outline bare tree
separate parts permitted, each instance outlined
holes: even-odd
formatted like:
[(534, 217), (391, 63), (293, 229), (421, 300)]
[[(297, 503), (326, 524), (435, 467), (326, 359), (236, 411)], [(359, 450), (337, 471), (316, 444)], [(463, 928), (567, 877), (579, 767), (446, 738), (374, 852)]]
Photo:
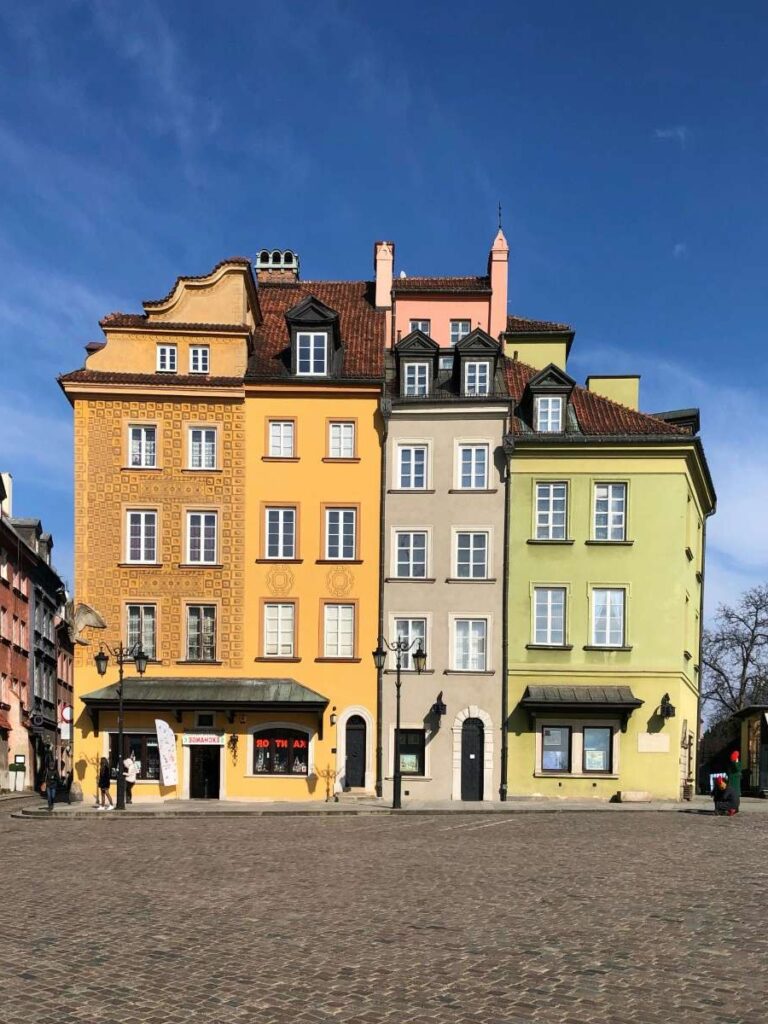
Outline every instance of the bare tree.
[(722, 720), (749, 705), (768, 703), (768, 586), (762, 584), (744, 592), (735, 606), (719, 605), (713, 628), (705, 630), (702, 639), (702, 699), (715, 720)]

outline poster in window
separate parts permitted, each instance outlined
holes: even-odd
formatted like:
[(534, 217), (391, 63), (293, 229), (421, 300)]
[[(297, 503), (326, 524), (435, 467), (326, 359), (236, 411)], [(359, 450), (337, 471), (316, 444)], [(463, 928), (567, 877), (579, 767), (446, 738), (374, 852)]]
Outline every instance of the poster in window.
[(414, 774), (419, 774), (419, 757), (417, 753), (400, 753), (400, 767), (401, 773)]
[(543, 750), (542, 766), (544, 770), (567, 770), (567, 755), (566, 751), (559, 749)]
[(608, 753), (606, 750), (594, 749), (587, 749), (585, 752), (585, 769), (588, 771), (608, 771)]
[(562, 730), (558, 728), (544, 728), (543, 730), (544, 746), (554, 746), (558, 747), (562, 745)]

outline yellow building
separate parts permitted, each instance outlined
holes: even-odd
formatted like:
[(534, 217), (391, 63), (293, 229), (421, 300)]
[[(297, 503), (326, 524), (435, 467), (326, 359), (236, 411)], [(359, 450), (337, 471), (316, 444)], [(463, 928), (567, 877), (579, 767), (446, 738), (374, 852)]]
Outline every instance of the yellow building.
[[(112, 314), (101, 322), (106, 341), (89, 345), (85, 367), (59, 379), (75, 411), (75, 570), (77, 599), (95, 608), (107, 622), (106, 643), (141, 644), (150, 660), (143, 678), (128, 665), (124, 685), (124, 756), (134, 753), (139, 767), (134, 799), (217, 797), (232, 799), (305, 799), (343, 788), (373, 790), (376, 784), (376, 673), (368, 653), (378, 636), (380, 485), (379, 401), (385, 316), (374, 308), (368, 282), (300, 282), (294, 252), (261, 253), (255, 280), (249, 260), (226, 260), (206, 276), (179, 278), (165, 299), (144, 303), (144, 314)], [(93, 664), (94, 646), (78, 650), (75, 683), (75, 772), (86, 796), (95, 791), (98, 763), (104, 756), (117, 766), (117, 668), (113, 660), (103, 680)], [(163, 732), (174, 736), (163, 752)]]

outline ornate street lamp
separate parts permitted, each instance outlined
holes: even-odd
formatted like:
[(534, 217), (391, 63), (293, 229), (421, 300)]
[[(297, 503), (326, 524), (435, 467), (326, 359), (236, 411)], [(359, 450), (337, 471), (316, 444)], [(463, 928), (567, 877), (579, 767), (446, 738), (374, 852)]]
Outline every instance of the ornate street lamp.
[(395, 755), (393, 797), (392, 809), (401, 809), (401, 801), (402, 777), (400, 754), (401, 689), (401, 676), (402, 656), (409, 651), (418, 642), (418, 647), (412, 656), (417, 673), (421, 674), (426, 667), (427, 655), (423, 648), (421, 638), (415, 638), (410, 641), (400, 638), (390, 644), (384, 637), (379, 636), (377, 648), (371, 653), (377, 671), (383, 670), (388, 650), (394, 652), (396, 657), (396, 713), (395, 736)]
[(116, 809), (125, 811), (125, 781), (123, 748), (124, 738), (124, 717), (123, 694), (124, 665), (126, 661), (133, 660), (137, 673), (141, 675), (145, 674), (149, 658), (143, 650), (139, 641), (127, 648), (120, 642), (114, 649), (105, 643), (101, 645), (98, 653), (93, 656), (98, 673), (102, 678), (107, 673), (110, 653), (117, 662), (119, 673), (119, 680), (117, 689), (118, 699), (118, 735), (117, 746), (118, 750), (117, 779), (117, 794)]

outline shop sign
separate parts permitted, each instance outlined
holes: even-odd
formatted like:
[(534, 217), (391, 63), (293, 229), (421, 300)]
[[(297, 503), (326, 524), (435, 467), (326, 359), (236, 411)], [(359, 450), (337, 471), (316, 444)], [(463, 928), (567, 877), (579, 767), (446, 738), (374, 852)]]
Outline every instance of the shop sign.
[(160, 774), (161, 784), (165, 786), (176, 786), (178, 782), (175, 733), (165, 720), (155, 720), (155, 725), (158, 742), (158, 750), (160, 765)]
[(200, 745), (211, 746), (224, 746), (224, 738), (223, 734), (209, 733), (184, 733), (182, 736), (182, 746)]

